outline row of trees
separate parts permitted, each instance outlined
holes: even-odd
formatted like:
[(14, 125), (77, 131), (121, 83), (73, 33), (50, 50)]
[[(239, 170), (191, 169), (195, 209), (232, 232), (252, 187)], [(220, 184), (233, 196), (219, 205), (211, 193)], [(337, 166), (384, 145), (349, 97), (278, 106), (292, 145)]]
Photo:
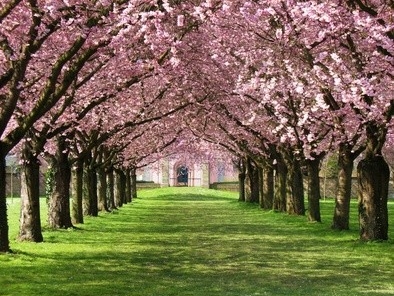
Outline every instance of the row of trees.
[(197, 119), (192, 128), (195, 134), (225, 147), (240, 157), (241, 185), (246, 175), (246, 198), (241, 194), (241, 199), (258, 200), (260, 190), (263, 207), (272, 208), (294, 214), (305, 214), (303, 180), (306, 175), (309, 183), (308, 202), (308, 216), (311, 221), (320, 221), (320, 187), (318, 174), (322, 159), (330, 152), (338, 153), (339, 176), (334, 216), (332, 226), (337, 229), (348, 229), (351, 177), (355, 159), (360, 156), (364, 159), (358, 163), (360, 238), (366, 240), (387, 239), (388, 221), (387, 204), (389, 168), (382, 154), (383, 147), (391, 145), (392, 138), (390, 133), (393, 110), (394, 36), (392, 15), (394, 7), (392, 1), (227, 1), (194, 37), (186, 46), (194, 49), (193, 60), (197, 61), (191, 68), (189, 59), (182, 67), (186, 75), (194, 76), (196, 71), (209, 78), (218, 100), (207, 102), (194, 116), (208, 118), (203, 129)]
[[(394, 109), (393, 96), (394, 83), (393, 20), (394, 5), (391, 0), (368, 1), (299, 1), (293, 0), (271, 1), (228, 1), (224, 0), (170, 1), (109, 0), (105, 1), (69, 1), (5, 0), (0, 6), (0, 252), (9, 251), (5, 188), (5, 156), (12, 150), (22, 154), (23, 184), (20, 239), (39, 241), (43, 236), (30, 229), (39, 228), (38, 209), (38, 157), (43, 154), (50, 161), (55, 183), (50, 200), (49, 224), (55, 227), (71, 227), (72, 223), (68, 211), (70, 177), (74, 177), (75, 221), (81, 222), (81, 211), (88, 209), (86, 214), (96, 215), (107, 181), (111, 184), (111, 170), (115, 169), (129, 174), (137, 167), (173, 151), (182, 142), (199, 138), (230, 151), (239, 164), (241, 184), (248, 184), (245, 199), (262, 199), (262, 206), (297, 214), (305, 214), (302, 180), (307, 174), (309, 182), (309, 220), (320, 221), (318, 171), (322, 159), (331, 151), (338, 151), (340, 172), (333, 227), (347, 230), (350, 193), (350, 179), (354, 159), (362, 153), (364, 159), (358, 164), (361, 238), (366, 240), (387, 239), (388, 216), (387, 209), (388, 167), (382, 156), (383, 146), (391, 141), (390, 124)], [(81, 209), (81, 186), (86, 186), (89, 202)], [(100, 208), (117, 206), (113, 203)]]
[[(171, 50), (187, 33), (199, 24), (199, 17), (187, 27), (176, 26), (179, 11), (192, 11), (196, 5), (190, 2), (169, 4), (165, 1), (61, 1), (11, 0), (0, 3), (0, 99), (0, 252), (9, 251), (8, 227), (6, 209), (5, 182), (5, 156), (12, 150), (21, 154), (22, 178), (23, 182), (20, 239), (41, 241), (39, 226), (38, 170), (39, 166), (38, 156), (43, 155), (50, 160), (54, 183), (50, 204), (49, 224), (55, 227), (71, 227), (68, 202), (70, 171), (75, 172), (76, 178), (81, 179), (81, 166), (90, 175), (84, 179), (93, 186), (87, 185), (94, 194), (96, 171), (116, 167), (126, 171), (135, 169), (148, 154), (153, 155), (172, 143), (179, 132), (179, 128), (174, 120), (176, 114), (207, 98), (203, 90), (188, 94), (192, 86), (175, 72)], [(78, 201), (80, 194), (80, 180), (76, 186)], [(91, 204), (95, 204), (95, 198), (91, 197)]]

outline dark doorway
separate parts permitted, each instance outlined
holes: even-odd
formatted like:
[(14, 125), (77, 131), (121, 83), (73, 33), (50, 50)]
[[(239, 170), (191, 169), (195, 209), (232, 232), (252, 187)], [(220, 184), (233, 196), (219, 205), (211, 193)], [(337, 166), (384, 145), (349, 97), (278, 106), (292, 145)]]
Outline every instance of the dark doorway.
[(187, 186), (188, 184), (188, 168), (185, 166), (181, 166), (177, 168), (177, 185), (180, 186)]

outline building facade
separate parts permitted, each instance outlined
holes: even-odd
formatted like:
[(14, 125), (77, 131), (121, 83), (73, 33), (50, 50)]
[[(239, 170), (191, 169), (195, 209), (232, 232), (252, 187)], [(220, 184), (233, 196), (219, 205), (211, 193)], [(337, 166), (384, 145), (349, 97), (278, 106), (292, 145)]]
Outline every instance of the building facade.
[(137, 181), (148, 181), (160, 184), (161, 187), (185, 186), (194, 187), (202, 187), (209, 188), (211, 183), (220, 182), (237, 181), (238, 175), (238, 171), (231, 163), (227, 163), (223, 161), (218, 161), (213, 163), (204, 161), (198, 162), (192, 162), (184, 158), (171, 157), (161, 159), (152, 164), (137, 170)]

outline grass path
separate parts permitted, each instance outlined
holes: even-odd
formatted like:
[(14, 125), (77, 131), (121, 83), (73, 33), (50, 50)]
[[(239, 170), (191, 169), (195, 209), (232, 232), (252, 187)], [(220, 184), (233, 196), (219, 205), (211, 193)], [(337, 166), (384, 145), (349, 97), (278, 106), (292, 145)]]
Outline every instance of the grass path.
[[(277, 213), (260, 211), (257, 206), (236, 202), (237, 194), (194, 188), (167, 188), (140, 192), (139, 198), (112, 214), (102, 214), (97, 218), (86, 218), (85, 224), (79, 226), (81, 230), (44, 231), (44, 243), (39, 244), (11, 242), (16, 254), (0, 255), (0, 295), (114, 295), (152, 296), (179, 295), (207, 296), (216, 295), (382, 295), (394, 295), (394, 252), (393, 239), (385, 243), (361, 243), (357, 241), (357, 225), (353, 208), (352, 231), (336, 232), (329, 229), (333, 205), (332, 201), (322, 201), (323, 223), (307, 223), (305, 217), (294, 217)], [(9, 207), (10, 232), (12, 238), (17, 235), (18, 204), (15, 200)], [(394, 237), (393, 215), (390, 216), (390, 237)], [(394, 210), (394, 206), (390, 203), (390, 210)]]

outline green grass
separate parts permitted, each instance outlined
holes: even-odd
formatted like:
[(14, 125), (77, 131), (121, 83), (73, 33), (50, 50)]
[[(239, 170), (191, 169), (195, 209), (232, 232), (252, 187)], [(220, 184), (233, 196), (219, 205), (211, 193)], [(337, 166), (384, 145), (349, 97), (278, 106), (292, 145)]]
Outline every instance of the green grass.
[[(330, 230), (333, 208), (333, 200), (321, 201), (323, 223), (308, 223), (305, 217), (296, 217), (278, 213), (261, 211), (258, 206), (238, 202), (236, 193), (191, 188), (167, 188), (141, 191), (137, 200), (111, 214), (101, 214), (97, 218), (88, 217), (79, 230), (44, 231), (44, 243), (21, 243), (14, 240), (17, 234), (19, 205), (17, 198), (9, 206), (9, 214), (11, 246), (15, 253), (0, 255), (0, 295), (160, 295), (191, 295), (195, 296), (226, 295), (242, 296), (255, 295), (394, 295), (394, 248), (392, 239), (383, 243), (363, 243), (358, 241), (356, 205), (352, 202), (352, 230), (341, 232)], [(394, 205), (390, 202), (390, 237), (394, 238)], [(45, 222), (45, 209), (42, 214)]]

